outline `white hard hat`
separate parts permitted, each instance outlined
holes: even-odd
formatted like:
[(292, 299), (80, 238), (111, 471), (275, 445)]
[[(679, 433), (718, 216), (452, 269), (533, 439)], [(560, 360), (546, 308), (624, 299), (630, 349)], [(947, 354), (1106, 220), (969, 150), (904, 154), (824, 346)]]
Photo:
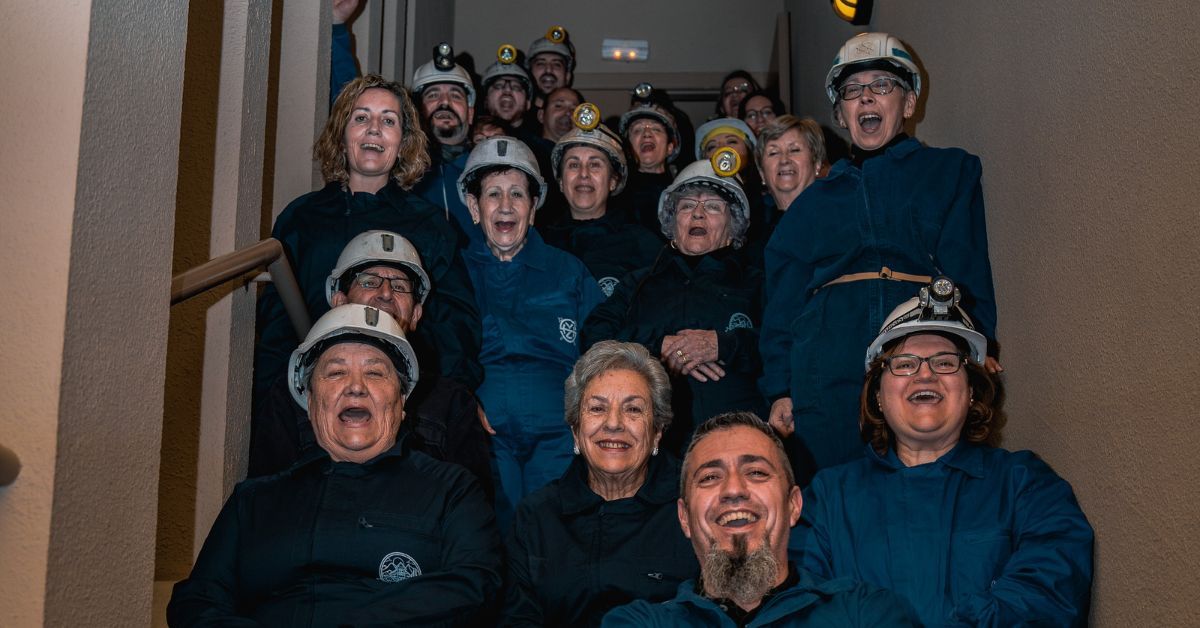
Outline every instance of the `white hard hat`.
[(969, 316), (958, 304), (961, 297), (959, 290), (949, 278), (936, 276), (930, 284), (921, 288), (917, 296), (896, 307), (888, 316), (878, 335), (867, 349), (865, 363), (868, 371), (873, 360), (883, 353), (886, 344), (912, 334), (927, 332), (941, 332), (957, 336), (966, 341), (970, 349), (970, 358), (978, 364), (983, 364), (987, 354), (987, 340), (975, 327)]
[(835, 58), (826, 78), (826, 90), (831, 103), (837, 104), (837, 87), (842, 76), (865, 70), (880, 69), (895, 73), (919, 98), (922, 86), (920, 72), (907, 49), (898, 38), (882, 32), (858, 34), (846, 41)]
[(562, 159), (566, 151), (573, 146), (587, 146), (600, 150), (608, 156), (618, 175), (618, 184), (611, 194), (615, 196), (623, 190), (628, 176), (628, 170), (621, 139), (604, 125), (600, 123), (600, 111), (594, 104), (586, 102), (577, 106), (572, 116), (575, 127), (563, 135), (553, 148), (551, 156), (552, 166), (556, 178), (560, 176)]
[(533, 209), (540, 208), (546, 198), (547, 185), (539, 170), (536, 159), (528, 146), (518, 139), (507, 136), (495, 136), (483, 140), (471, 151), (463, 170), (458, 179), (458, 190), (460, 199), (465, 205), (468, 185), (473, 178), (477, 177), (480, 170), (494, 167), (515, 168), (531, 176), (538, 183), (537, 202)]
[(288, 380), (290, 393), (296, 402), (306, 408), (311, 371), (320, 355), (335, 337), (339, 341), (351, 341), (357, 337), (369, 344), (378, 346), (388, 354), (402, 380), (402, 393), (407, 397), (417, 384), (419, 373), (418, 362), (401, 326), (387, 313), (369, 306), (357, 304), (345, 304), (330, 310), (314, 324), (304, 341), (291, 355), (288, 365)]
[(735, 132), (742, 135), (752, 150), (756, 144), (757, 140), (752, 130), (741, 120), (734, 118), (717, 118), (705, 123), (695, 131), (695, 153), (697, 161), (703, 159), (703, 146), (706, 140), (710, 135), (720, 132)]
[(418, 67), (414, 74), (411, 89), (413, 93), (418, 95), (427, 87), (434, 84), (447, 83), (459, 85), (466, 91), (468, 106), (474, 106), (476, 95), (473, 82), (466, 69), (456, 64), (453, 57), (453, 50), (448, 43), (442, 42), (434, 50), (434, 59)]
[(566, 58), (568, 72), (573, 71), (575, 67), (575, 48), (569, 40), (566, 29), (560, 26), (553, 26), (541, 37), (530, 43), (526, 58), (526, 65), (531, 68), (532, 60), (535, 56), (545, 53), (554, 53)]
[(689, 184), (699, 184), (719, 190), (734, 200), (730, 204), (731, 228), (733, 239), (738, 242), (742, 241), (749, 226), (749, 205), (748, 200), (736, 175), (741, 166), (740, 157), (736, 151), (729, 147), (724, 147), (714, 152), (710, 159), (696, 161), (684, 168), (670, 185), (660, 195), (657, 214), (664, 234), (668, 239), (673, 239), (674, 207), (669, 205), (673, 193), (682, 186)]
[(667, 160), (669, 162), (674, 161), (681, 151), (681, 138), (673, 115), (664, 108), (656, 103), (645, 102), (639, 104), (623, 114), (619, 120), (618, 133), (628, 139), (627, 132), (632, 122), (638, 119), (645, 118), (656, 120), (666, 127), (669, 139), (675, 145)]
[(491, 64), (484, 72), (481, 79), (481, 85), (486, 92), (491, 83), (501, 77), (510, 76), (517, 78), (524, 84), (527, 95), (532, 89), (532, 82), (526, 70), (517, 63), (517, 55), (516, 48), (506, 43), (500, 47), (497, 53), (497, 61)]
[(405, 238), (396, 233), (380, 230), (372, 230), (361, 233), (354, 238), (345, 246), (327, 280), (326, 290), (327, 302), (332, 306), (334, 294), (340, 290), (342, 280), (347, 273), (371, 266), (380, 265), (396, 267), (408, 273), (418, 285), (416, 296), (418, 302), (423, 304), (431, 288), (431, 282), (421, 263), (420, 257), (414, 246)]

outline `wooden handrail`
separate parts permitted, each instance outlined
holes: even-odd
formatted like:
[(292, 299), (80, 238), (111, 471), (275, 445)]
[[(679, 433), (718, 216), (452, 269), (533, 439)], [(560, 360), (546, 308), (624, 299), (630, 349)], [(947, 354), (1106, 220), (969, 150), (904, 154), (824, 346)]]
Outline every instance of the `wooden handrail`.
[(291, 322), (299, 338), (304, 338), (311, 326), (311, 321), (297, 282), (280, 242), (273, 238), (268, 238), (248, 247), (220, 256), (175, 276), (171, 285), (171, 306), (260, 267), (266, 266)]
[(19, 474), (21, 467), (19, 459), (13, 451), (0, 444), (0, 487), (11, 485), (15, 481)]

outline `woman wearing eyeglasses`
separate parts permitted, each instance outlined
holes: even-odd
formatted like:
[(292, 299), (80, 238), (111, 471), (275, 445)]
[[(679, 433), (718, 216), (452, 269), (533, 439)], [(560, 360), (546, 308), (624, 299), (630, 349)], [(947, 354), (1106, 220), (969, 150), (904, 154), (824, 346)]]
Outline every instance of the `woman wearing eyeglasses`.
[[(853, 145), (850, 158), (841, 160), (797, 197), (781, 219), (765, 250), (766, 301), (761, 342), (765, 372), (759, 387), (771, 403), (770, 422), (784, 436), (795, 433), (809, 463), (820, 469), (862, 456), (855, 416), (861, 380), (856, 353), (872, 339), (890, 305), (909, 297), (914, 283), (927, 283), (932, 275), (947, 274), (960, 281), (965, 304), (990, 342), (995, 338), (996, 310), (987, 242), (979, 159), (958, 148), (930, 148), (904, 133), (905, 122), (914, 115), (922, 83), (919, 69), (900, 40), (885, 33), (863, 33), (847, 41), (835, 59), (825, 81), (836, 123), (848, 130)], [(994, 373), (1001, 368), (990, 356), (985, 366)]]
[(660, 196), (658, 214), (663, 234), (671, 243), (650, 267), (637, 270), (623, 278), (610, 297), (593, 311), (584, 328), (584, 349), (601, 340), (613, 339), (639, 343), (661, 360), (672, 376), (672, 404), (675, 420), (663, 437), (662, 448), (681, 456), (695, 426), (714, 415), (730, 411), (749, 411), (761, 414), (766, 407), (754, 383), (762, 370), (758, 349), (758, 329), (761, 319), (762, 271), (747, 264), (738, 250), (744, 241), (749, 222), (747, 198), (731, 167), (734, 151), (727, 148), (715, 155), (713, 161), (724, 170), (719, 172), (709, 160), (697, 161), (684, 168)]
[(868, 350), (866, 382), (861, 388), (861, 437), (867, 444), (865, 458), (819, 472), (804, 496), (804, 516), (812, 525), (805, 544), (804, 567), (826, 578), (846, 577), (887, 588), (906, 598), (925, 626), (1075, 626), (1087, 623), (1093, 560), (1093, 532), (1068, 483), (1030, 451), (1011, 452), (997, 447), (1004, 423), (1002, 386), (998, 378), (982, 366), (988, 342), (956, 304), (954, 288), (943, 289), (948, 307), (940, 311), (927, 295), (948, 280), (939, 277), (923, 296), (897, 306)]

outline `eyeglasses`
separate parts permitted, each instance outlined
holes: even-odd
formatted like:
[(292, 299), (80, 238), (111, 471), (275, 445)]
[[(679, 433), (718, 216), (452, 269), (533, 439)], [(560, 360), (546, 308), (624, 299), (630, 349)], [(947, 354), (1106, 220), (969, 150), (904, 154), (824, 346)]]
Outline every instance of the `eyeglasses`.
[(941, 352), (925, 358), (909, 354), (899, 354), (883, 360), (892, 375), (902, 377), (913, 376), (919, 371), (922, 363), (928, 363), (932, 372), (945, 375), (957, 373), (962, 367), (965, 355), (953, 352)]
[(520, 81), (508, 79), (499, 79), (491, 84), (490, 88), (500, 91), (508, 91), (516, 93), (524, 93), (525, 89), (524, 84)]
[(768, 121), (774, 119), (776, 115), (772, 107), (766, 107), (759, 110), (746, 110), (744, 120), (757, 122), (759, 120)]
[(715, 215), (720, 214), (726, 211), (728, 207), (728, 203), (723, 200), (711, 199), (701, 203), (699, 199), (687, 198), (683, 198), (678, 201), (676, 205), (676, 213), (692, 213), (698, 206), (702, 207), (705, 213)]
[(745, 93), (750, 92), (751, 88), (750, 83), (744, 82), (739, 84), (730, 86), (724, 89), (721, 93), (722, 97), (728, 96), (735, 93)]
[(368, 290), (375, 290), (381, 287), (384, 282), (387, 281), (392, 292), (399, 293), (414, 293), (412, 281), (406, 277), (385, 278), (371, 273), (364, 272), (360, 272), (355, 275), (354, 281), (362, 288)]
[(860, 98), (865, 88), (870, 90), (873, 94), (880, 95), (886, 95), (892, 92), (900, 82), (898, 79), (890, 77), (881, 77), (865, 84), (847, 82), (838, 89), (838, 94), (841, 99), (849, 101)]

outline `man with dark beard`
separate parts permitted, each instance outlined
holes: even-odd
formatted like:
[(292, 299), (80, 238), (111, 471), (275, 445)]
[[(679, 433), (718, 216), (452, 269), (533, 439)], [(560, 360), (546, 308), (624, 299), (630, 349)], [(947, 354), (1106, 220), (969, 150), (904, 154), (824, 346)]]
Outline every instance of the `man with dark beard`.
[(414, 73), (411, 89), (418, 106), (427, 135), (431, 140), (429, 148), (431, 165), (424, 177), (414, 186), (413, 191), (429, 202), (446, 210), (448, 217), (453, 216), (455, 224), (469, 237), (482, 239), (482, 231), (474, 224), (469, 211), (459, 197), (457, 183), (470, 152), (470, 128), (474, 119), (476, 92), (471, 76), (466, 69), (456, 63), (451, 46), (443, 42), (434, 49), (434, 59), (419, 67)]
[(701, 566), (700, 580), (681, 583), (675, 599), (655, 605), (641, 600), (613, 610), (604, 618), (603, 626), (912, 626), (916, 625), (906, 614), (903, 602), (891, 592), (847, 579), (823, 581), (787, 561), (787, 540), (790, 528), (799, 520), (802, 501), (781, 443), (767, 424), (752, 413), (737, 412), (719, 415), (705, 422), (696, 431), (684, 461), (678, 512), (683, 533), (690, 539)]

